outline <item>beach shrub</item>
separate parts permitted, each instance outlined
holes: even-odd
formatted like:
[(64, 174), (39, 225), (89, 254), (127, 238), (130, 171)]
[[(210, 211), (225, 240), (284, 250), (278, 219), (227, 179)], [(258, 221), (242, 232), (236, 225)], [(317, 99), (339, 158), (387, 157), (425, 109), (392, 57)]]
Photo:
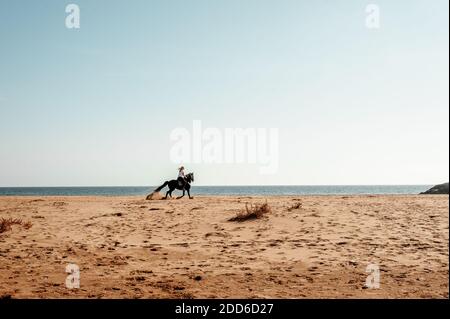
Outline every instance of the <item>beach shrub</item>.
[(18, 225), (24, 227), (22, 228), (28, 229), (32, 227), (32, 223), (30, 222), (24, 222), (23, 220), (19, 219), (14, 219), (10, 218), (6, 219), (5, 218), (1, 218), (0, 221), (0, 233), (6, 232), (12, 230), (12, 226), (14, 225)]
[(296, 203), (287, 208), (287, 209), (289, 212), (293, 210), (301, 209), (302, 207), (302, 202), (300, 201)]
[(244, 210), (238, 212), (236, 216), (229, 219), (229, 221), (238, 222), (242, 222), (248, 220), (258, 219), (263, 217), (267, 214), (272, 212), (271, 208), (266, 201), (264, 204), (260, 204), (250, 205), (250, 208), (247, 203)]

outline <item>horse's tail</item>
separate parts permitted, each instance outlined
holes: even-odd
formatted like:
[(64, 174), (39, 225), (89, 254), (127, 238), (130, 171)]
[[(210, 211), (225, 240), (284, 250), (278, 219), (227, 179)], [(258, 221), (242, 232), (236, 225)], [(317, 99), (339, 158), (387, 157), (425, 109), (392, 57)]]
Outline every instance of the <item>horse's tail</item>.
[(165, 181), (163, 185), (162, 185), (156, 189), (155, 188), (154, 192), (158, 192), (160, 191), (170, 183), (167, 181)]

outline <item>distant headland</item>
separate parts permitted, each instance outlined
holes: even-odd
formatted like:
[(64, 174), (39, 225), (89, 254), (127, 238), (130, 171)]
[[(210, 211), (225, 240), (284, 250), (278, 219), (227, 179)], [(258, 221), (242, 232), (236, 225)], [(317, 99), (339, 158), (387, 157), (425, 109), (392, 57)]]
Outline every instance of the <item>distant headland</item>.
[(437, 185), (426, 191), (419, 194), (449, 194), (449, 183), (445, 183)]

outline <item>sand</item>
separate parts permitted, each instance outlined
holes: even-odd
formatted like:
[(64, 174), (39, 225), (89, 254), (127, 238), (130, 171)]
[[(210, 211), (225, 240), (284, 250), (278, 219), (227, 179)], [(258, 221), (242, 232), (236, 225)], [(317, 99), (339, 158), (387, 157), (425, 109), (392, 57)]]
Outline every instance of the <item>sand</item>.
[[(339, 196), (197, 197), (193, 199), (147, 201), (137, 197), (0, 197), (0, 219), (12, 217), (32, 222), (32, 228), (13, 226), (11, 231), (0, 234), (0, 297), (10, 298), (448, 298), (449, 197), (445, 195), (427, 196)], [(227, 221), (248, 203), (262, 203), (267, 200), (273, 212), (261, 219), (239, 222)], [(66, 264), (75, 263), (80, 267), (80, 289), (66, 288)], [(366, 266), (376, 264), (380, 270), (380, 288), (366, 288)], [(303, 207), (291, 210), (287, 209), (300, 200)]]

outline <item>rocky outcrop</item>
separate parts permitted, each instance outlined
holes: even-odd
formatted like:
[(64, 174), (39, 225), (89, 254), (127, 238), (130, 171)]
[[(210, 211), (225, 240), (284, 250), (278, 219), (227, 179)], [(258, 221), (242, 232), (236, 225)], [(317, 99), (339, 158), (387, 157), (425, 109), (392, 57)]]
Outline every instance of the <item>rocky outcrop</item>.
[(445, 183), (443, 184), (437, 185), (426, 191), (419, 194), (449, 194), (449, 183)]

